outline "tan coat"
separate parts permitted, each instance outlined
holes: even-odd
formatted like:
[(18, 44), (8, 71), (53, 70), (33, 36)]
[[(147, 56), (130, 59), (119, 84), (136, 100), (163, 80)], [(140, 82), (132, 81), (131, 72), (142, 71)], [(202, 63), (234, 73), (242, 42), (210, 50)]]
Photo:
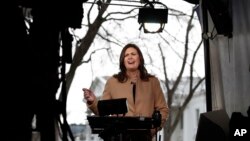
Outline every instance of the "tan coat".
[[(123, 98), (127, 98), (128, 110), (128, 111), (125, 116), (137, 116), (152, 117), (152, 115), (154, 111), (154, 109), (159, 110), (162, 116), (162, 122), (161, 127), (165, 124), (166, 120), (167, 119), (169, 110), (162, 90), (160, 86), (159, 80), (155, 77), (150, 77), (148, 81), (137, 80), (136, 85), (136, 98), (135, 103), (134, 105), (132, 90), (132, 86), (130, 78), (129, 80), (123, 83), (120, 83), (116, 78), (112, 77), (108, 79), (104, 89), (103, 94), (101, 98), (103, 100), (112, 99)], [(87, 106), (94, 112), (94, 113), (98, 115), (97, 105), (97, 101), (96, 101), (92, 104)]]

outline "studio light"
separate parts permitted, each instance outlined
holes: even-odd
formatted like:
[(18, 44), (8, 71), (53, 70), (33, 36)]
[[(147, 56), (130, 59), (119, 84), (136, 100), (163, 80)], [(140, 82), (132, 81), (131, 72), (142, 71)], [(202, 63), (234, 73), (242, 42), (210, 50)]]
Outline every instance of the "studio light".
[(165, 24), (168, 20), (168, 10), (167, 6), (160, 2), (149, 2), (145, 4), (144, 7), (139, 9), (138, 21), (141, 25), (140, 29), (142, 28), (144, 29), (144, 33), (158, 33), (163, 31)]

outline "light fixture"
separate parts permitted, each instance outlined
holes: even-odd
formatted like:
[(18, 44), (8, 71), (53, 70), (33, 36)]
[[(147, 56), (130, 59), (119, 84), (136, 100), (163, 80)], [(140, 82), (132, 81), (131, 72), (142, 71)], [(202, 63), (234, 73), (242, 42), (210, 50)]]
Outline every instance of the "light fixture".
[(139, 9), (138, 21), (141, 25), (139, 29), (139, 31), (142, 27), (144, 29), (144, 33), (158, 33), (163, 31), (165, 24), (168, 20), (168, 10), (167, 6), (160, 2), (156, 2), (155, 1), (151, 2), (147, 2), (144, 6), (144, 7)]

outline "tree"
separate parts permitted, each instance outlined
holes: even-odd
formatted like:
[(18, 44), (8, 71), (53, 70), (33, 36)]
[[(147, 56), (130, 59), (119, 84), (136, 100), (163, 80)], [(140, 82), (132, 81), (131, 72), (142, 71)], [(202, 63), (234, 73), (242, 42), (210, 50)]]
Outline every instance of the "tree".
[[(72, 63), (68, 72), (66, 76), (67, 88), (67, 92), (68, 92), (74, 77), (77, 67), (84, 63), (83, 58), (87, 53), (96, 37), (98, 36), (106, 41), (116, 45), (121, 46), (122, 42), (119, 42), (119, 39), (116, 40), (114, 36), (112, 41), (109, 37), (113, 36), (108, 29), (107, 31), (107, 26), (104, 25), (104, 23), (111, 20), (118, 23), (118, 21), (125, 22), (125, 20), (134, 18), (138, 15), (134, 14), (134, 12), (137, 8), (132, 8), (125, 12), (107, 12), (108, 7), (112, 0), (108, 0), (104, 3), (98, 3), (98, 13), (96, 17), (92, 23), (91, 20), (91, 13), (94, 7), (94, 3), (90, 8), (87, 15), (87, 21), (88, 21), (86, 34), (80, 41), (76, 48)], [(161, 53), (162, 60), (162, 64), (164, 71), (165, 85), (167, 89), (168, 95), (167, 93), (169, 107), (171, 108), (173, 97), (178, 86), (183, 76), (184, 71), (188, 62), (189, 38), (189, 34), (193, 27), (192, 22), (194, 14), (193, 10), (186, 29), (186, 33), (184, 47), (184, 51), (182, 64), (179, 72), (171, 88), (169, 78), (166, 68), (165, 58), (164, 56), (163, 45), (161, 44), (158, 46)], [(201, 83), (205, 78), (201, 78), (197, 84), (193, 84), (194, 63), (195, 61), (196, 55), (201, 46), (201, 42), (200, 42), (193, 54), (192, 60), (190, 64), (190, 89), (188, 93), (188, 96), (184, 103), (179, 110), (175, 119), (172, 119), (170, 115), (168, 121), (165, 131), (166, 141), (170, 140), (171, 134), (173, 133), (176, 126), (186, 106), (192, 97), (196, 89)], [(172, 11), (171, 15), (182, 16), (188, 16), (188, 15), (178, 10), (170, 9)], [(158, 38), (159, 36), (165, 44), (164, 47), (169, 42), (163, 35), (157, 34)], [(112, 17), (117, 14), (124, 15), (126, 16), (122, 18)], [(106, 36), (98, 30), (102, 29), (105, 32)], [(90, 58), (84, 62), (88, 62), (92, 59)], [(144, 38), (141, 34), (139, 38)], [(93, 54), (94, 52), (90, 53)], [(168, 31), (163, 31), (166, 32)], [(150, 57), (150, 52), (149, 55)]]
[[(103, 4), (99, 6), (99, 12), (96, 18), (92, 24), (90, 21), (90, 13), (94, 5), (95, 4), (93, 4), (88, 12), (88, 29), (86, 34), (84, 38), (82, 39), (81, 40), (80, 46), (76, 48), (76, 49), (71, 66), (70, 67), (69, 71), (66, 76), (66, 80), (67, 84), (66, 85), (67, 93), (69, 89), (71, 84), (76, 70), (79, 65), (81, 64), (83, 57), (87, 52), (91, 45), (91, 44), (93, 41), (98, 32), (99, 28), (101, 27), (102, 23), (106, 21), (106, 20), (107, 19), (102, 17), (109, 5), (108, 4)], [(107, 0), (107, 2), (105, 3), (110, 3), (111, 1), (112, 0)]]
[[(189, 91), (186, 98), (183, 103), (176, 112), (177, 112), (175, 117), (176, 118), (172, 119), (172, 110), (171, 110), (170, 111), (170, 115), (167, 121), (167, 126), (165, 126), (164, 134), (165, 136), (165, 141), (170, 141), (172, 133), (173, 133), (177, 125), (180, 120), (181, 116), (187, 105), (190, 101), (196, 90), (200, 84), (204, 81), (205, 77), (200, 78), (200, 79), (195, 85), (193, 82), (194, 76), (193, 78), (194, 69), (194, 65), (196, 56), (202, 44), (202, 40), (198, 45), (196, 49), (193, 54), (190, 66), (190, 70), (189, 81), (190, 81), (189, 86)], [(166, 68), (165, 59), (164, 54), (160, 45), (158, 46), (161, 53), (162, 59), (162, 63), (164, 71), (165, 82), (165, 86), (167, 89), (168, 94), (167, 95), (168, 104), (169, 108), (172, 109), (173, 98), (176, 93), (175, 93), (178, 88), (179, 85), (183, 76), (183, 73), (187, 64), (189, 44), (189, 35), (190, 31), (193, 27), (192, 22), (194, 14), (195, 11), (193, 10), (189, 21), (186, 30), (185, 42), (183, 59), (181, 67), (176, 79), (175, 79), (173, 83), (171, 87), (170, 85), (170, 81)]]

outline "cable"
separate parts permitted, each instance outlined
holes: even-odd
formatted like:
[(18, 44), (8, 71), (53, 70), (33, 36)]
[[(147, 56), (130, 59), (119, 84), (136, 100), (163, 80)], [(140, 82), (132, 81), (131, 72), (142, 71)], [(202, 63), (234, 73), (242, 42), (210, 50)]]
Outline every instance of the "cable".
[(142, 2), (131, 0), (113, 0), (111, 1), (116, 1), (129, 2), (142, 3)]
[[(124, 4), (120, 3), (122, 4), (116, 3), (107, 3), (103, 2), (101, 3), (107, 5), (120, 6), (124, 6), (133, 7), (137, 7), (141, 8), (144, 6), (140, 5), (136, 5), (128, 4)], [(87, 4), (96, 4), (98, 3), (92, 2), (84, 2)], [(115, 0), (118, 1), (123, 1), (121, 0)]]

